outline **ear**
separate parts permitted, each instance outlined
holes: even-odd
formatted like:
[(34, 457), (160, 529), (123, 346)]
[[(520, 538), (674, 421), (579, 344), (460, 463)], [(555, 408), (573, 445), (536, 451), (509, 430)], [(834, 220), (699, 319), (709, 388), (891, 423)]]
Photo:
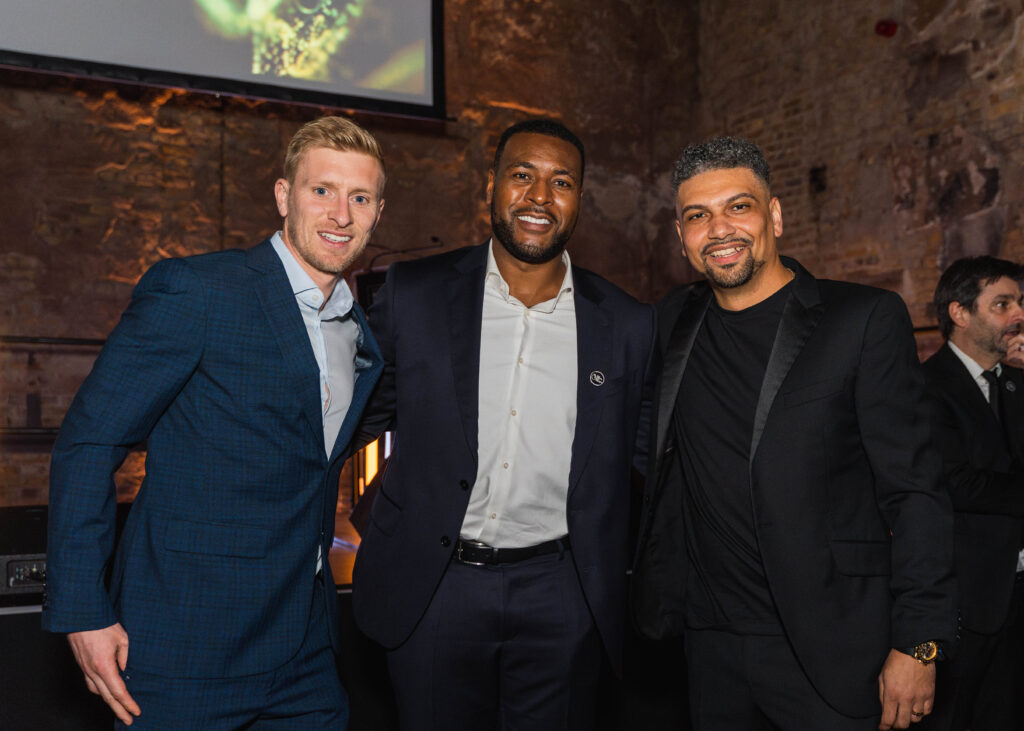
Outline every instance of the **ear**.
[(287, 217), (288, 211), (288, 195), (290, 188), (289, 183), (284, 178), (280, 178), (275, 182), (274, 193), (278, 211), (282, 218)]
[(486, 202), (488, 207), (492, 204), (493, 192), (495, 178), (494, 169), (488, 171), (488, 180), (486, 188)]
[(769, 208), (772, 219), (774, 236), (777, 237), (781, 236), (783, 232), (783, 223), (781, 207), (781, 203), (777, 197), (773, 197), (769, 204)]
[(950, 318), (954, 325), (962, 329), (967, 328), (970, 323), (971, 314), (969, 310), (961, 305), (958, 301), (952, 301), (948, 307), (948, 313)]
[(379, 222), (381, 218), (385, 203), (385, 199), (382, 198), (379, 202), (378, 208), (374, 222), (371, 230), (375, 229)]
[(683, 238), (682, 225), (677, 215), (675, 222), (675, 226), (680, 245), (680, 250), (684, 259), (688, 261), (692, 266), (694, 263), (690, 258), (686, 247)]

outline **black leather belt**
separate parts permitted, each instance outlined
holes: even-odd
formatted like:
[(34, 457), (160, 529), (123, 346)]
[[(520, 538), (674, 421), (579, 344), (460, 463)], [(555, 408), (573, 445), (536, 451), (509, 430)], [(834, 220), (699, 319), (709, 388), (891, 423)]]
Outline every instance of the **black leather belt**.
[(565, 551), (569, 549), (569, 537), (560, 538), (532, 546), (519, 548), (497, 548), (481, 542), (461, 539), (457, 541), (453, 559), (463, 564), (481, 566), (516, 562), (542, 555)]

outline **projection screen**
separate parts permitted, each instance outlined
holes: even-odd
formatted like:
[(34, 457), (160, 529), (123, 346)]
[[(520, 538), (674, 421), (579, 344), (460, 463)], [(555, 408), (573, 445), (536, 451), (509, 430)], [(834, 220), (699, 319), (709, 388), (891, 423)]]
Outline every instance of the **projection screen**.
[(5, 3), (0, 31), (0, 64), (125, 81), (296, 102), (432, 117), (443, 117), (442, 0), (87, 0), (47, 0), (43, 2), (17, 1)]

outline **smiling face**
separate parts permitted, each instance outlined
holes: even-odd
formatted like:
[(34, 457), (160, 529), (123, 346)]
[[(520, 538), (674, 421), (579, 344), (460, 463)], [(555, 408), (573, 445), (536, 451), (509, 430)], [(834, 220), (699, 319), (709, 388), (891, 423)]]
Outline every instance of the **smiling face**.
[(284, 242), (299, 263), (323, 292), (329, 298), (338, 279), (364, 249), (379, 219), (384, 202), (382, 195), (384, 176), (380, 163), (371, 156), (360, 152), (340, 151), (324, 147), (314, 147), (307, 151), (296, 168), (293, 181), (279, 179), (275, 185), (275, 196), (279, 212), (284, 218)]
[(975, 302), (974, 310), (969, 310), (956, 301), (950, 304), (950, 316), (954, 324), (951, 340), (980, 365), (988, 370), (1006, 355), (1010, 339), (1019, 333), (1024, 325), (1024, 314), (1021, 290), (1017, 282), (1008, 277), (1001, 277), (995, 281), (984, 285)]
[(509, 138), (496, 168), (490, 172), (487, 190), (494, 236), (509, 254), (519, 261), (531, 264), (542, 264), (560, 255), (574, 230), (578, 216), (582, 190), (581, 161), (579, 151), (567, 140), (536, 133), (518, 133)]
[(683, 181), (677, 191), (677, 230), (684, 255), (694, 268), (705, 275), (716, 290), (758, 288), (765, 264), (770, 271), (779, 269), (776, 239), (782, 232), (781, 207), (777, 198), (771, 197), (766, 184), (749, 169), (740, 167), (706, 171)]

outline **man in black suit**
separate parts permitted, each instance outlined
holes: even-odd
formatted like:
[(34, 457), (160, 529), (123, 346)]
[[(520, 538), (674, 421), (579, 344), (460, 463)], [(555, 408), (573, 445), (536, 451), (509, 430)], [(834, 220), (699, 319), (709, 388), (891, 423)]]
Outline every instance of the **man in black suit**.
[(930, 448), (921, 375), (907, 310), (897, 295), (870, 287), (816, 279), (795, 261), (778, 255), (775, 238), (782, 234), (781, 204), (770, 192), (768, 166), (757, 146), (745, 140), (721, 138), (686, 149), (675, 168), (677, 228), (685, 257), (708, 281), (672, 291), (660, 305), (658, 326), (664, 367), (655, 396), (651, 461), (634, 576), (634, 609), (640, 631), (654, 638), (685, 634), (692, 719), (697, 730), (904, 728), (931, 712), (937, 647), (954, 635), (951, 507), (940, 483), (941, 460)]
[(955, 513), (955, 553), (960, 605), (960, 639), (952, 658), (939, 669), (937, 709), (926, 727), (946, 731), (1005, 731), (1022, 728), (1020, 696), (1024, 689), (1021, 667), (1024, 656), (1024, 554), (1021, 550), (1024, 504), (1024, 373), (999, 362), (1009, 353), (1022, 353), (1024, 314), (1020, 284), (1024, 269), (1015, 263), (987, 256), (959, 259), (944, 272), (936, 288), (934, 300), (939, 327), (947, 341), (924, 365), (936, 441), (941, 449)]
[(372, 324), (386, 363), (366, 427), (370, 432), (390, 423), (397, 441), (356, 557), (352, 603), (359, 628), (386, 648), (403, 731), (510, 729), (593, 731), (601, 654), (621, 669), (625, 617), (630, 469), (654, 338), (654, 311), (596, 275), (572, 265), (565, 249), (579, 214), (584, 168), (583, 145), (566, 127), (551, 120), (526, 120), (507, 129), (499, 140), (487, 188), (493, 237), (484, 244), (393, 266), (369, 313)]

